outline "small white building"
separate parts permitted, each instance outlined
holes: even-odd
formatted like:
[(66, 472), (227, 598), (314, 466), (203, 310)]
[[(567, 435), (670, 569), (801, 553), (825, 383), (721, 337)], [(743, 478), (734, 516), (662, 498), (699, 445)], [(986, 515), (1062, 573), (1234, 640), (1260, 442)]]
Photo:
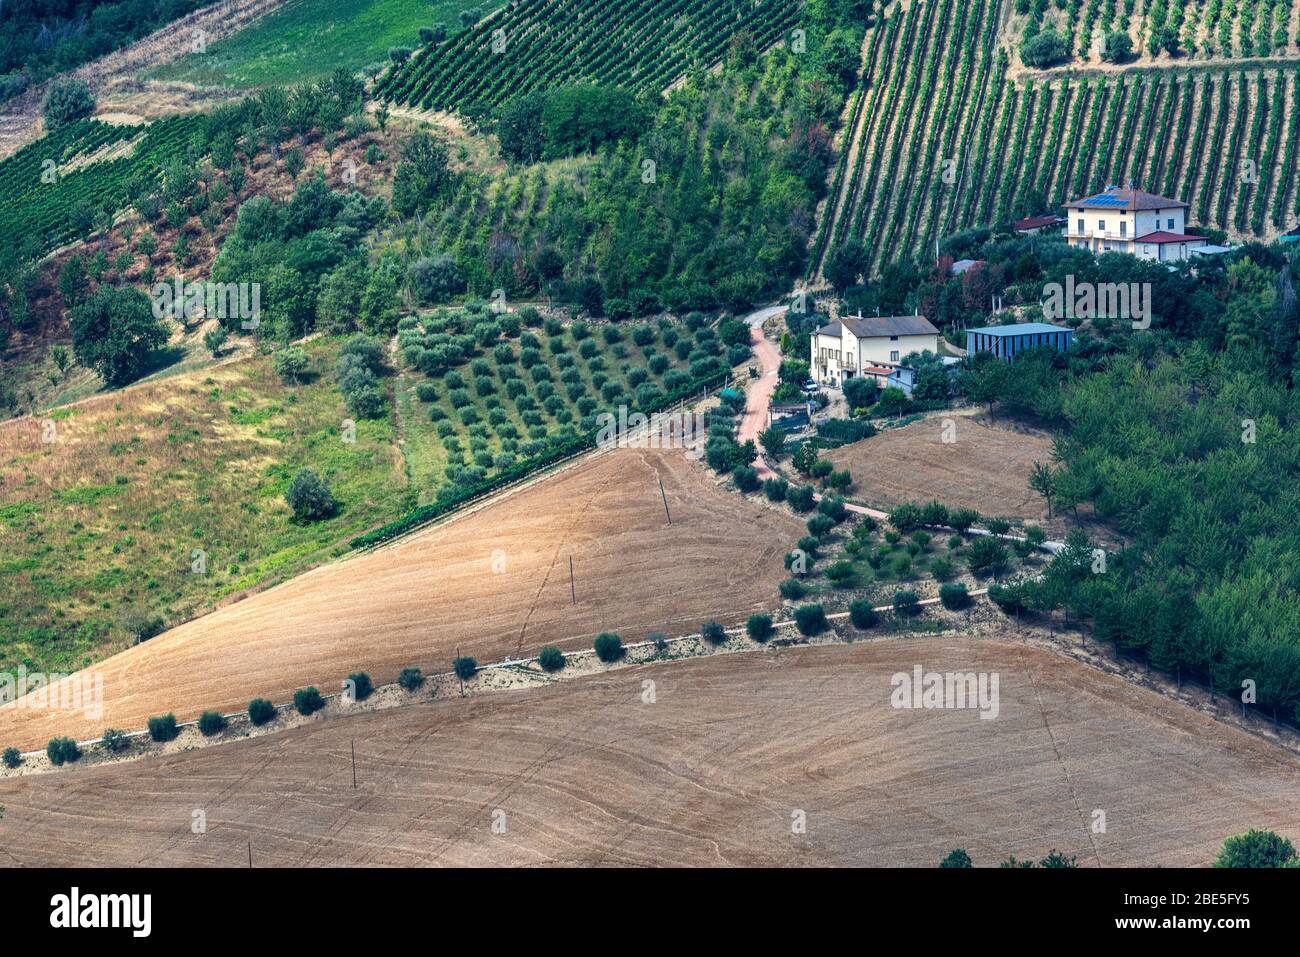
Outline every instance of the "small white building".
[(1131, 188), (1124, 189), (1112, 186), (1101, 193), (1065, 204), (1067, 212), (1066, 238), (1069, 245), (1088, 249), (1099, 255), (1105, 252), (1120, 252), (1146, 259), (1164, 262), (1188, 259), (1195, 250), (1207, 245), (1205, 237), (1185, 233), (1188, 204)]
[(847, 379), (867, 374), (868, 369), (899, 366), (902, 358), (913, 352), (929, 351), (938, 352), (939, 331), (925, 317), (915, 316), (889, 317), (867, 317), (859, 316), (846, 316), (812, 332), (810, 356), (812, 375), (819, 383), (838, 387)]

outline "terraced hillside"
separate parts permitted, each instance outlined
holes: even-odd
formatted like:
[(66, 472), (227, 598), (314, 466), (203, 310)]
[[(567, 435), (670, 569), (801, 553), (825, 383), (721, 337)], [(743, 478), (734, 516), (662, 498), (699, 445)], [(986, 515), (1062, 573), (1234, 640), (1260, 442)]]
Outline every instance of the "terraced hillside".
[(797, 23), (798, 0), (705, 0), (610, 0), (597, 4), (575, 0), (522, 0), (479, 21), (473, 27), (423, 46), (408, 60), (389, 69), (376, 86), (379, 94), (402, 105), (484, 115), (507, 99), (535, 90), (586, 80), (638, 90), (662, 90), (692, 67), (716, 63), (734, 36), (746, 32), (760, 49), (782, 40)]
[(1269, 237), (1292, 226), (1300, 214), (1296, 151), (1300, 130), (1300, 66), (1283, 60), (1274, 66), (1133, 69), (1116, 73), (1063, 74), (1015, 81), (1007, 76), (1013, 58), (998, 42), (999, 3), (994, 0), (936, 0), (894, 7), (868, 37), (854, 125), (825, 209), (831, 211), (812, 260), (814, 274), (830, 248), (851, 238), (864, 240), (873, 270), (902, 255), (928, 255), (938, 237), (972, 226), (987, 225), (1055, 207), (1071, 198), (1130, 180), (1143, 188), (1189, 201), (1192, 226), (1221, 228), (1234, 238)]

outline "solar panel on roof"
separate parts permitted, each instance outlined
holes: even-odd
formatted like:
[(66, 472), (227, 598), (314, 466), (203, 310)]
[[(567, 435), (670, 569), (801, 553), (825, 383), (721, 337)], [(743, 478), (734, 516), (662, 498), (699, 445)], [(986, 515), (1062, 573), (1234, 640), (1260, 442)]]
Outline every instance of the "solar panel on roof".
[(1099, 195), (1084, 200), (1082, 205), (1104, 207), (1124, 206), (1128, 201), (1124, 198), (1119, 196), (1103, 195)]

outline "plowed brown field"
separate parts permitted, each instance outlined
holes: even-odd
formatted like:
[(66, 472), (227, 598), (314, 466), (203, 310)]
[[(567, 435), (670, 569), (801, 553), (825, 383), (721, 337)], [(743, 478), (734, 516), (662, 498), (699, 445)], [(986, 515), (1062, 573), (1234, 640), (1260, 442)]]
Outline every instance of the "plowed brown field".
[[(551, 476), (474, 512), (363, 556), (322, 567), (274, 588), (197, 619), (86, 669), (103, 677), (104, 713), (19, 707), (21, 701), (0, 709), (0, 745), (40, 747), (56, 734), (90, 739), (107, 728), (142, 729), (149, 716), (173, 711), (179, 721), (190, 720), (206, 709), (239, 710), (255, 695), (286, 702), (295, 688), (313, 684), (330, 693), (350, 671), (365, 670), (379, 683), (392, 681), (406, 665), (447, 672), (457, 651), (486, 662), (535, 652), (543, 644), (556, 643), (567, 650), (586, 646), (602, 630), (635, 639), (651, 631), (694, 631), (709, 617), (730, 623), (776, 603), (784, 553), (803, 531), (803, 524), (786, 514), (757, 505), (717, 486), (702, 467), (689, 463), (680, 451), (617, 450)], [(660, 490), (661, 478), (671, 512), (670, 525)], [(572, 596), (569, 560), (575, 570)]]
[(893, 429), (825, 453), (837, 469), (848, 468), (868, 504), (888, 508), (906, 501), (927, 502), (935, 498), (951, 508), (973, 508), (985, 516), (1042, 520), (1047, 514), (1042, 498), (1027, 486), (1034, 461), (1052, 462), (1052, 443), (1050, 437), (991, 426), (972, 416), (953, 413), (939, 413), (900, 429)]
[[(1086, 665), (1026, 646), (989, 640), (914, 638), (847, 645), (779, 649), (625, 668), (528, 692), (496, 693), (318, 721), (299, 729), (192, 752), (0, 782), (8, 863), (23, 865), (246, 865), (250, 844), (255, 865), (934, 865), (952, 846), (966, 847), (977, 865), (992, 866), (1009, 855), (1040, 857), (1055, 847), (1091, 865), (1203, 865), (1226, 836), (1256, 826), (1300, 839), (1300, 763), (1285, 751)], [(974, 710), (897, 710), (890, 706), (891, 674), (924, 668), (999, 673), (998, 717), (983, 721)], [(196, 809), (206, 815), (206, 834), (191, 832)], [(359, 787), (352, 787), (350, 749), (355, 740)], [(646, 679), (655, 681), (655, 703), (641, 702)], [(1105, 832), (1092, 832), (1095, 811), (1105, 812)], [(799, 811), (806, 817), (806, 834), (791, 830)]]

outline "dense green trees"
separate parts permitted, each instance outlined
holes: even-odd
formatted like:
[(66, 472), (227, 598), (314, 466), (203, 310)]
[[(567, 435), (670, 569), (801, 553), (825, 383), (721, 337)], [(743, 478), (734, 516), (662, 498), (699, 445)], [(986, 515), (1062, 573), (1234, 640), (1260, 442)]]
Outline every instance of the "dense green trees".
[(1300, 866), (1300, 861), (1291, 842), (1271, 831), (1252, 829), (1246, 833), (1230, 837), (1225, 840), (1213, 864), (1216, 868), (1271, 868)]
[(632, 94), (618, 88), (577, 84), (532, 93), (510, 100), (501, 109), (496, 128), (503, 155), (517, 162), (529, 163), (594, 151), (606, 145), (621, 141), (634, 142), (649, 124), (650, 115)]
[(45, 3), (7, 3), (3, 10), (3, 30), (0, 34), (0, 100), (19, 94), (29, 85), (37, 83), (56, 73), (65, 72), (120, 48), (205, 5), (206, 0), (66, 0)]
[(95, 369), (109, 386), (116, 387), (129, 383), (142, 375), (157, 350), (168, 341), (169, 333), (165, 324), (154, 317), (152, 304), (144, 293), (134, 288), (103, 285), (68, 313), (75, 356), (81, 365)]
[[(781, 293), (803, 269), (816, 203), (823, 192), (832, 139), (825, 121), (811, 114), (803, 99), (808, 90), (828, 80), (814, 61), (776, 50), (749, 63), (732, 65), (718, 75), (691, 72), (681, 87), (645, 107), (617, 91), (572, 87), (510, 104), (498, 122), (504, 151), (521, 160), (599, 148), (599, 160), (549, 167), (517, 166), (503, 173), (466, 172), (424, 222), (424, 246), (455, 256), (469, 292), (486, 297), (499, 288), (509, 300), (542, 295), (616, 318), (653, 313), (665, 307), (680, 311), (721, 307), (738, 310)], [(393, 206), (404, 214), (412, 208), (395, 185)], [(593, 98), (601, 98), (602, 113), (592, 114)], [(527, 202), (501, 202), (511, 195)]]

